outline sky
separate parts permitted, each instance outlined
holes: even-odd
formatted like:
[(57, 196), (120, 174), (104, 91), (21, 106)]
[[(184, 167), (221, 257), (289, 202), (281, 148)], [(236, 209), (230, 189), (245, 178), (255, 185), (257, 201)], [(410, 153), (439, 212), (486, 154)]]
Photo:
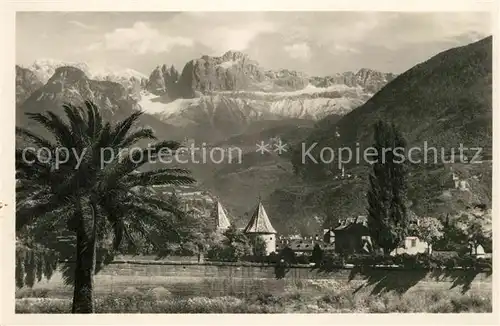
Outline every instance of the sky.
[(400, 73), (444, 50), (473, 42), (492, 34), (492, 21), (489, 13), (481, 12), (426, 13), (382, 12), (120, 12), (21, 12), (16, 15), (16, 64), (29, 65), (37, 59), (52, 59), (73, 62), (85, 62), (93, 69), (114, 69), (131, 68), (148, 75), (159, 64), (173, 65), (180, 71), (188, 61), (205, 55), (218, 56), (229, 50), (244, 52), (266, 69), (292, 69), (311, 75), (322, 75), (368, 68), (386, 72)]

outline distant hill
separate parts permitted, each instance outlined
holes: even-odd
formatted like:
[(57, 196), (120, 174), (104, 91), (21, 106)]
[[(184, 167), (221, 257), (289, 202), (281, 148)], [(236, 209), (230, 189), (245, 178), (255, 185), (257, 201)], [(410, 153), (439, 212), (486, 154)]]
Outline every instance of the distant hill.
[[(307, 140), (310, 145), (317, 141), (319, 149), (325, 146), (336, 148), (346, 146), (355, 149), (357, 142), (362, 146), (371, 146), (373, 125), (378, 119), (394, 122), (405, 135), (410, 145), (423, 147), (424, 140), (431, 146), (442, 147), (446, 149), (457, 148), (462, 144), (466, 147), (483, 147), (490, 155), (492, 143), (492, 36), (474, 43), (445, 51), (414, 67), (397, 77), (384, 87), (364, 104), (344, 116), (333, 126), (328, 124), (313, 131)], [(335, 131), (339, 133), (340, 137), (335, 137)], [(295, 163), (300, 167), (296, 156)], [(315, 169), (309, 165), (306, 169)]]
[[(452, 163), (413, 164), (410, 168), (409, 193), (411, 209), (419, 215), (433, 215), (441, 218), (448, 213), (459, 211), (476, 203), (491, 205), (492, 182), (491, 165), (492, 123), (492, 38), (488, 37), (472, 44), (447, 50), (412, 68), (394, 79), (363, 105), (355, 109), (337, 121), (327, 118), (319, 122), (305, 141), (306, 147), (317, 142), (316, 150), (327, 146), (335, 149), (342, 146), (349, 147), (354, 151), (358, 142), (361, 149), (372, 145), (373, 125), (378, 119), (394, 122), (404, 134), (410, 146), (422, 146), (425, 140), (429, 146), (458, 149), (461, 143), (466, 147), (484, 147), (483, 164)], [(351, 178), (335, 179), (340, 173), (336, 164), (316, 164), (310, 161), (302, 165), (300, 148), (296, 147), (292, 160), (294, 168), (303, 181), (294, 186), (277, 190), (267, 199), (268, 214), (282, 221), (283, 227), (291, 232), (298, 228), (307, 229), (331, 224), (338, 220), (366, 212), (366, 202), (367, 176), (370, 171), (368, 164), (346, 164), (346, 174), (351, 174)], [(453, 174), (460, 179), (458, 188), (453, 184)], [(317, 214), (322, 216), (319, 222), (313, 223)], [(317, 158), (319, 150), (312, 151)], [(294, 203), (292, 210), (290, 202)]]

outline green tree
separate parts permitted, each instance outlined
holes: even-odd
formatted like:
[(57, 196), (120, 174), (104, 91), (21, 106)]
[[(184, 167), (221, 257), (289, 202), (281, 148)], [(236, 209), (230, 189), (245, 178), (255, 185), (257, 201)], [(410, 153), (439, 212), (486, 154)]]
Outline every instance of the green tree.
[(450, 227), (447, 233), (453, 233), (455, 241), (459, 241), (464, 246), (470, 243), (473, 247), (473, 253), (477, 253), (477, 246), (481, 244), (486, 251), (491, 251), (492, 247), (492, 221), (491, 210), (487, 209), (470, 209), (461, 212), (450, 219)]
[(369, 189), (367, 194), (368, 208), (368, 226), (370, 231), (374, 246), (383, 249), (385, 253), (388, 253), (397, 247), (407, 235), (410, 223), (407, 211), (406, 195), (407, 191), (407, 178), (408, 168), (403, 156), (406, 145), (406, 141), (395, 125), (379, 121), (374, 126), (374, 143), (373, 147), (376, 151), (376, 155), (372, 158), (377, 161), (372, 164), (372, 172), (369, 177)]
[(289, 246), (286, 246), (278, 253), (278, 257), (281, 261), (281, 259), (290, 264), (294, 264), (297, 263), (297, 258), (295, 253)]
[(252, 250), (250, 243), (250, 241), (244, 232), (238, 229), (232, 224), (224, 233), (224, 237), (223, 244), (227, 251), (227, 257), (233, 261), (239, 261), (243, 256), (251, 254)]
[(208, 257), (213, 260), (226, 261), (239, 261), (243, 257), (252, 253), (252, 247), (248, 238), (242, 231), (231, 225), (223, 234), (222, 239), (219, 238), (220, 241), (214, 240), (208, 253)]
[(267, 248), (266, 242), (259, 236), (255, 236), (250, 239), (250, 243), (252, 248), (252, 252), (254, 256), (261, 257), (265, 257), (267, 254), (266, 246)]
[[(26, 129), (16, 128), (16, 132), (24, 142), (16, 151), (16, 174), (17, 184), (16, 231), (20, 234), (30, 231), (39, 236), (38, 227), (51, 226), (51, 235), (65, 229), (74, 235), (75, 245), (74, 289), (72, 313), (94, 313), (93, 285), (98, 247), (105, 247), (111, 239), (113, 248), (117, 249), (122, 241), (134, 242), (131, 230), (157, 244), (159, 238), (181, 237), (173, 227), (172, 218), (184, 215), (181, 211), (158, 199), (143, 195), (141, 189), (154, 185), (170, 185), (190, 184), (194, 181), (186, 170), (170, 168), (139, 172), (150, 160), (157, 160), (161, 149), (176, 150), (180, 146), (177, 142), (167, 141), (157, 142), (154, 146), (132, 151), (123, 156), (123, 149), (127, 149), (144, 140), (156, 140), (152, 129), (134, 128), (142, 112), (136, 112), (115, 125), (103, 121), (99, 110), (93, 103), (86, 101), (84, 108), (64, 104), (66, 120), (52, 112), (28, 114), (32, 120), (44, 127), (51, 137), (45, 138)], [(54, 160), (59, 154), (59, 161)]]
[(443, 226), (441, 222), (437, 219), (433, 217), (423, 217), (418, 219), (418, 223), (413, 223), (410, 232), (421, 240), (426, 242), (429, 245), (435, 244), (438, 241), (442, 239), (444, 235), (443, 230)]

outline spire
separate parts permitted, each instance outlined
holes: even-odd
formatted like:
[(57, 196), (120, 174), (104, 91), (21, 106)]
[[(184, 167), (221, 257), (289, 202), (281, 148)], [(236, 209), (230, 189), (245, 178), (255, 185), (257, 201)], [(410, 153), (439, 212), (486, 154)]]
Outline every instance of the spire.
[(211, 216), (214, 220), (216, 229), (220, 229), (223, 230), (227, 229), (230, 225), (230, 223), (224, 208), (223, 207), (218, 200), (216, 203), (213, 211)]
[(245, 233), (259, 233), (276, 234), (277, 232), (273, 227), (260, 200), (259, 199), (259, 203), (250, 220), (248, 224), (244, 230)]

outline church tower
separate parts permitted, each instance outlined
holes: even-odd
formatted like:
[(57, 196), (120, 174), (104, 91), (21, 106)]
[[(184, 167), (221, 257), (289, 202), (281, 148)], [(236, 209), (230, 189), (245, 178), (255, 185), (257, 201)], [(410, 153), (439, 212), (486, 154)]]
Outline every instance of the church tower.
[(224, 208), (220, 203), (219, 201), (216, 201), (214, 208), (211, 215), (211, 220), (213, 221), (214, 225), (214, 229), (219, 232), (223, 232), (229, 228), (230, 224), (230, 222), (227, 216), (227, 214)]
[(261, 202), (259, 201), (258, 205), (253, 214), (248, 224), (244, 230), (244, 233), (251, 237), (259, 237), (263, 239), (266, 244), (266, 254), (268, 255), (271, 253), (276, 251), (276, 236), (277, 232), (273, 227), (263, 206)]

